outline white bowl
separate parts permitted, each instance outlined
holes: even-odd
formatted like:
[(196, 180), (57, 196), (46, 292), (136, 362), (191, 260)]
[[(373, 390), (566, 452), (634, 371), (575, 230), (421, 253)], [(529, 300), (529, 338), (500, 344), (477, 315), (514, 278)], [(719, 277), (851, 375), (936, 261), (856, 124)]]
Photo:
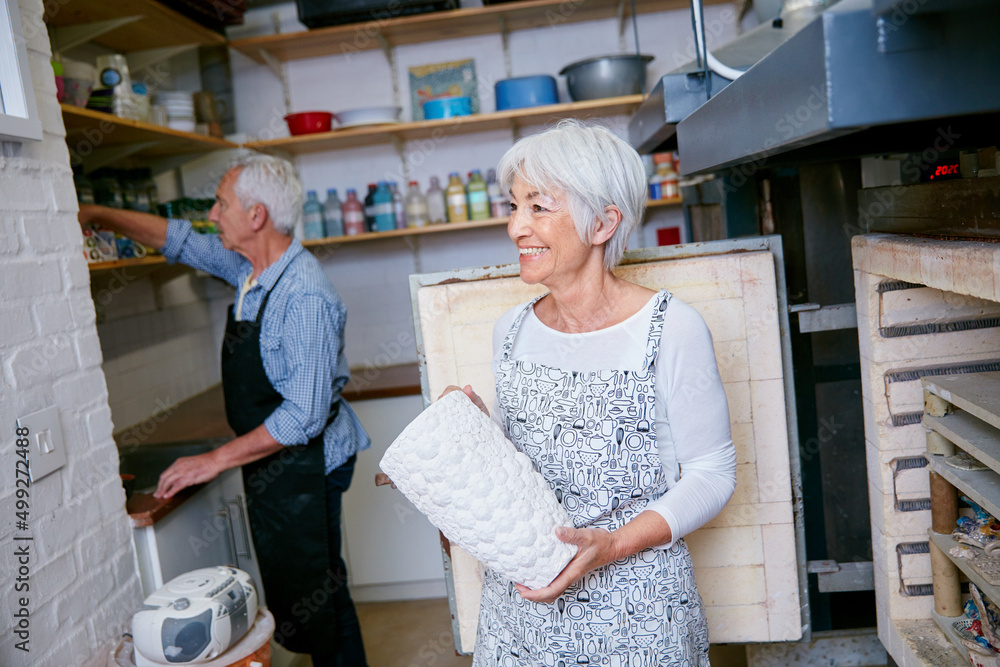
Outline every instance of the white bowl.
[(392, 106), (380, 106), (345, 110), (336, 112), (335, 115), (339, 121), (337, 129), (348, 127), (393, 123), (399, 123), (400, 107)]
[(196, 128), (196, 124), (195, 120), (185, 120), (169, 119), (167, 123), (167, 127), (177, 131), (193, 133)]

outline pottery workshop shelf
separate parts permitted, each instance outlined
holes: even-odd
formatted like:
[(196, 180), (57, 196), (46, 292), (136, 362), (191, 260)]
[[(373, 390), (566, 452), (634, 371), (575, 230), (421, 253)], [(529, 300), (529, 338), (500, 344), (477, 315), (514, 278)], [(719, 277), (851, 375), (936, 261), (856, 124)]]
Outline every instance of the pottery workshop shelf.
[[(963, 657), (969, 657), (970, 650), (961, 641), (971, 638), (967, 630), (970, 620), (964, 613), (960, 573), (994, 603), (1000, 602), (1000, 558), (986, 553), (981, 547), (971, 547), (972, 558), (963, 557), (957, 548), (963, 545), (952, 537), (959, 517), (958, 496), (966, 496), (996, 518), (1000, 515), (1000, 407), (1000, 372), (922, 377), (925, 407), (922, 423), (927, 432), (927, 457), (929, 464), (932, 527), (929, 533), (934, 605), (933, 619)], [(976, 529), (970, 535), (980, 535)]]
[[(412, 44), (559, 25), (569, 23), (631, 16), (631, 4), (622, 0), (523, 0), (519, 2), (452, 10), (324, 28), (294, 33), (262, 36), (235, 40), (230, 43), (230, 47), (265, 65), (265, 52), (282, 61), (346, 54), (390, 46)], [(689, 9), (688, 0), (635, 0), (636, 14)], [(707, 0), (706, 4), (720, 4), (726, 0)]]
[(244, 144), (245, 148), (263, 151), (280, 151), (294, 155), (390, 143), (394, 140), (409, 141), (424, 139), (439, 142), (446, 141), (449, 135), (515, 128), (542, 123), (555, 119), (629, 114), (643, 101), (640, 94), (619, 97), (542, 106), (434, 120), (368, 126), (262, 141), (252, 141)]

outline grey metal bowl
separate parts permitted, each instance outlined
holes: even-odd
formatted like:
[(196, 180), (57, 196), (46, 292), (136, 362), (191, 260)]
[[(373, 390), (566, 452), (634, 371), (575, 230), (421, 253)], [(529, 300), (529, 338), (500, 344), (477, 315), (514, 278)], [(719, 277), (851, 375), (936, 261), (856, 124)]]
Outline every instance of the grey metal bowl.
[(652, 55), (615, 55), (591, 58), (573, 63), (564, 67), (559, 74), (566, 76), (567, 87), (571, 98), (575, 101), (579, 101), (636, 94), (642, 93), (646, 75), (646, 65), (654, 59)]

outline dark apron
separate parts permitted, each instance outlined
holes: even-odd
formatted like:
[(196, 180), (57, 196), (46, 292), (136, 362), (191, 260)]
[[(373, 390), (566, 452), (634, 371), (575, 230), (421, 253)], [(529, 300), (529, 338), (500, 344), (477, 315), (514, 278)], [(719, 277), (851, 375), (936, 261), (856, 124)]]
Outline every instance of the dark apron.
[[(301, 446), (289, 446), (276, 453), (242, 467), (250, 524), (268, 607), (276, 621), (275, 639), (289, 650), (304, 653), (322, 652), (336, 623), (330, 591), (341, 584), (332, 573), (328, 548), (323, 433)], [(260, 349), (261, 322), (271, 291), (263, 297), (255, 322), (236, 321), (233, 304), (229, 309), (221, 357), (222, 376), (227, 419), (236, 434), (241, 436), (257, 428), (284, 400), (266, 376)]]

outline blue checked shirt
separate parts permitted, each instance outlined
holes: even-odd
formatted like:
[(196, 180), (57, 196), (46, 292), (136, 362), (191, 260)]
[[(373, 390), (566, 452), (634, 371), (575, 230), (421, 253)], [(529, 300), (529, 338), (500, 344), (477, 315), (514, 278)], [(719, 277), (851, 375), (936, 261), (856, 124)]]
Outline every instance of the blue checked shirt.
[[(287, 446), (304, 444), (322, 431), (335, 402), (340, 401), (339, 414), (323, 433), (326, 474), (330, 473), (358, 451), (370, 448), (371, 442), (356, 414), (339, 394), (349, 379), (349, 369), (343, 349), (346, 308), (316, 259), (295, 239), (278, 260), (257, 277), (256, 286), (249, 288), (244, 296), (240, 321), (254, 321), (265, 293), (273, 288), (261, 325), (261, 353), (265, 374), (285, 400), (263, 423), (275, 441)], [(170, 263), (178, 261), (221, 278), (239, 290), (252, 272), (251, 262), (238, 253), (225, 249), (217, 236), (194, 233), (189, 222), (172, 218), (168, 224), (166, 245), (160, 250)]]

